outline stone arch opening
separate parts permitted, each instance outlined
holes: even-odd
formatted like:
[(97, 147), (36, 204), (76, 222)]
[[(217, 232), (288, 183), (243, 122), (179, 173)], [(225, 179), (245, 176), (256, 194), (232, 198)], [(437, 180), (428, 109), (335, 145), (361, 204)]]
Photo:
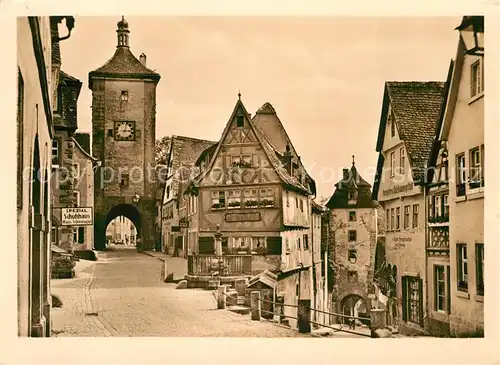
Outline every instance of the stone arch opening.
[(105, 237), (104, 241), (107, 247), (110, 244), (118, 244), (124, 247), (136, 246), (137, 240), (142, 237), (141, 220), (140, 213), (136, 207), (130, 204), (120, 204), (115, 206), (108, 212), (105, 223)]
[[(358, 317), (365, 318), (369, 318), (369, 314), (366, 302), (364, 298), (359, 295), (355, 294), (350, 294), (343, 298), (341, 302), (341, 314), (348, 316)], [(349, 324), (349, 318), (343, 317), (342, 316), (342, 320), (344, 324)], [(356, 320), (356, 323), (360, 325), (363, 324), (360, 320)]]

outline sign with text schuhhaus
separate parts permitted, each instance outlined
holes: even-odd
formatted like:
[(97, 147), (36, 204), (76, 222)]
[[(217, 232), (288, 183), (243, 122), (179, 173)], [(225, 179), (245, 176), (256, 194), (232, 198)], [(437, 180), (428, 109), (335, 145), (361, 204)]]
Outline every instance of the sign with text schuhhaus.
[(61, 224), (64, 226), (80, 226), (93, 225), (93, 214), (92, 207), (77, 207), (73, 208), (61, 208)]

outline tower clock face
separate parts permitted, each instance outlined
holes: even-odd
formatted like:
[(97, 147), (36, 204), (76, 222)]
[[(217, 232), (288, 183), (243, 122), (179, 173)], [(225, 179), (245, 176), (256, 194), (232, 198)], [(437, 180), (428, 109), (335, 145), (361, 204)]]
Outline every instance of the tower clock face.
[(135, 122), (125, 121), (121, 121), (119, 122), (115, 122), (115, 129), (114, 133), (115, 137), (115, 140), (126, 141), (131, 141), (135, 140)]

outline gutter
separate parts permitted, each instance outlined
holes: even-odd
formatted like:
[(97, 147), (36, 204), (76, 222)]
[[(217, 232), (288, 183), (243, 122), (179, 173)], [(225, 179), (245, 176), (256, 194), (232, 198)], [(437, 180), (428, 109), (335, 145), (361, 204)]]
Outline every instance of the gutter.
[(53, 139), (54, 135), (54, 130), (52, 118), (52, 113), (50, 99), (50, 94), (48, 84), (49, 79), (46, 70), (46, 63), (44, 59), (43, 46), (41, 39), (40, 25), (38, 17), (29, 15), (28, 20), (31, 31), (33, 48), (37, 65), (43, 103), (46, 120), (50, 139)]

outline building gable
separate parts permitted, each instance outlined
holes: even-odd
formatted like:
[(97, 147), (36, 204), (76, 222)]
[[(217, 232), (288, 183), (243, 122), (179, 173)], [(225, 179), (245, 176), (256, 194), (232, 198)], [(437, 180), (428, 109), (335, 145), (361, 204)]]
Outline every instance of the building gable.
[(256, 113), (252, 120), (252, 121), (259, 131), (266, 137), (273, 149), (277, 151), (281, 155), (285, 152), (288, 146), (292, 155), (292, 162), (296, 165), (298, 169), (305, 178), (304, 184), (312, 190), (314, 196), (316, 193), (316, 184), (313, 178), (309, 175), (301, 161), (300, 157), (294, 146), (273, 106), (267, 101)]
[[(386, 153), (388, 149), (397, 145), (387, 141), (386, 135), (392, 136), (390, 122), (394, 122), (394, 130), (403, 143), (406, 160), (405, 170), (410, 169), (410, 173), (402, 184), (414, 183), (421, 186), (425, 180), (425, 173), (434, 142), (434, 138), (444, 96), (444, 82), (386, 82), (385, 87), (376, 151), (383, 155), (383, 163), (380, 157), (375, 179), (374, 196), (378, 196), (379, 183), (385, 179), (381, 175), (387, 167), (394, 166), (391, 155)], [(398, 159), (397, 152), (394, 157)]]
[[(310, 195), (310, 190), (304, 186), (294, 177), (289, 174), (278, 157), (277, 152), (262, 133), (253, 123), (240, 98), (236, 104), (223, 132), (221, 139), (207, 168), (193, 181), (194, 185), (204, 185), (244, 183), (247, 178), (249, 183), (261, 183), (272, 182), (281, 183), (289, 188), (297, 190), (306, 195)], [(257, 167), (258, 173), (254, 174), (245, 169), (249, 162), (248, 153), (252, 151), (257, 151), (252, 155), (251, 165)], [(238, 154), (238, 148), (240, 153), (240, 161), (230, 154), (236, 150), (236, 158)], [(236, 169), (235, 162), (240, 167), (244, 167), (243, 171)], [(242, 179), (234, 181), (234, 178), (238, 179), (238, 173)]]

